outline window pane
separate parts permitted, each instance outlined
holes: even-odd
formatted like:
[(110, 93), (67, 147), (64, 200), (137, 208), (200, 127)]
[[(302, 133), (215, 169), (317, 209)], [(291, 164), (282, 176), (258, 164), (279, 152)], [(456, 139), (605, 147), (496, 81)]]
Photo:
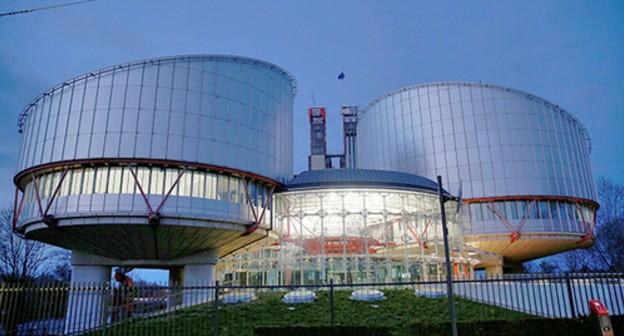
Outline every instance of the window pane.
[(206, 181), (205, 175), (206, 173), (202, 171), (193, 171), (192, 190), (192, 196), (201, 198), (205, 197), (205, 179)]
[(112, 194), (117, 194), (121, 192), (121, 184), (122, 182), (121, 177), (122, 171), (122, 167), (111, 167), (109, 171), (109, 181), (108, 192)]
[(178, 193), (179, 196), (191, 196), (191, 188), (193, 180), (193, 171), (187, 169), (181, 177), (179, 182)]
[(559, 212), (560, 215), (562, 220), (566, 220), (568, 219), (565, 204), (564, 202), (558, 202)]
[(553, 200), (554, 201), (549, 201), (550, 210), (550, 214), (552, 219), (556, 219), (558, 220), (560, 216), (559, 215), (558, 210), (559, 210), (558, 206), (558, 202)]
[(241, 188), (240, 183), (240, 179), (235, 177), (230, 177), (230, 189), (229, 191), (230, 197), (229, 197), (231, 202), (236, 203), (239, 201), (239, 191)]
[(152, 194), (164, 194), (163, 190), (164, 174), (164, 170), (162, 169), (156, 168), (152, 170), (150, 185), (149, 193)]
[(102, 194), (107, 193), (108, 175), (108, 167), (97, 167), (97, 169), (95, 175), (95, 191), (93, 191), (97, 194)]
[(94, 178), (94, 169), (92, 168), (85, 168), (84, 171), (81, 193), (84, 194), (92, 194), (93, 192)]
[(81, 189), (82, 181), (82, 180), (84, 173), (82, 169), (76, 169), (72, 175), (71, 191), (71, 195), (78, 195), (81, 193), (82, 187)]
[(122, 172), (121, 193), (126, 194), (130, 194), (134, 193), (135, 185), (136, 184), (133, 176), (129, 169), (129, 167), (123, 167)]
[(222, 200), (228, 200), (228, 190), (229, 192), (228, 185), (229, 180), (228, 176), (224, 175), (218, 175), (217, 182), (217, 199)]
[(251, 201), (254, 205), (258, 205), (257, 188), (257, 187), (256, 183), (252, 182), (250, 182), (249, 184), (248, 182), (249, 197)]
[(70, 194), (71, 188), (71, 178), (74, 171), (72, 170), (68, 170), (64, 180), (63, 181), (62, 186), (60, 192), (60, 196), (66, 196)]
[(550, 219), (548, 201), (539, 201), (539, 215), (541, 219)]
[(532, 219), (539, 219), (539, 207), (537, 203), (536, 205), (534, 201), (533, 201), (529, 203), (529, 205), (531, 208), (531, 212), (529, 218)]
[(205, 197), (211, 199), (216, 199), (217, 189), (217, 176), (211, 173), (207, 173), (206, 178)]
[(180, 173), (178, 169), (167, 169), (165, 174), (164, 193), (170, 192), (168, 191), (173, 187), (173, 190), (171, 190), (171, 196), (175, 196), (178, 195), (178, 191), (179, 185), (174, 185), (174, 184)]
[[(149, 194), (150, 192), (149, 187), (150, 189), (150, 177), (152, 169), (148, 167), (139, 167), (138, 170), (137, 174), (137, 178), (145, 194)], [(137, 185), (136, 192), (136, 193), (140, 193), (140, 189), (139, 191)]]
[(528, 209), (527, 202), (525, 201), (516, 201), (516, 203), (520, 218), (526, 218), (528, 217), (527, 213)]

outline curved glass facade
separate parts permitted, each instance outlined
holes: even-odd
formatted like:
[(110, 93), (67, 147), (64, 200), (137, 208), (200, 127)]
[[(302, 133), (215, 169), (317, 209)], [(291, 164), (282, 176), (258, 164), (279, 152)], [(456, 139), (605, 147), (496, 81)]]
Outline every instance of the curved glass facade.
[(537, 233), (556, 233), (560, 232), (586, 234), (589, 226), (594, 221), (595, 205), (587, 203), (581, 203), (563, 199), (529, 199), (525, 200), (502, 200), (490, 202), (478, 202), (466, 204), (463, 212), (464, 234), (469, 235), (474, 235), (498, 233), (504, 225), (501, 225), (501, 219), (507, 221), (512, 227), (517, 228), (522, 224), (523, 231)]
[(295, 83), (291, 75), (281, 68), (259, 60), (226, 56), (199, 55), (152, 59), (120, 65), (92, 72), (65, 82), (40, 95), (22, 111), (19, 123), (23, 138), (17, 170), (21, 170), (47, 163), (94, 158), (136, 158), (205, 163), (254, 173), (284, 182), (292, 177), (292, 118)]
[[(434, 83), (407, 87), (382, 96), (367, 106), (359, 116), (358, 129), (357, 148), (358, 167), (402, 171), (430, 178), (443, 175), (448, 192), (457, 195), (461, 189), (464, 201), (471, 204), (465, 206), (464, 225), (467, 235), (484, 234), (500, 234), (500, 239), (508, 239), (509, 234), (532, 233), (561, 233), (573, 242), (590, 233), (594, 213), (597, 207), (596, 194), (589, 157), (591, 147), (587, 131), (571, 114), (558, 106), (531, 94), (507, 88), (477, 83)], [(553, 200), (540, 200), (528, 211), (535, 196), (549, 197)], [(490, 206), (492, 200), (505, 203), (495, 207)], [(498, 248), (492, 252), (503, 253), (508, 246)], [(574, 243), (570, 243), (569, 249), (574, 248)]]
[[(222, 280), (239, 284), (274, 284), (291, 285), (328, 283), (331, 278), (338, 283), (397, 282), (434, 279), (438, 280), (445, 274), (443, 244), (439, 202), (437, 194), (389, 188), (345, 188), (335, 189), (329, 188), (289, 191), (275, 195), (274, 228), (274, 238), (239, 251), (236, 255), (220, 259), (219, 266)], [(460, 246), (462, 241), (461, 229), (455, 215), (457, 203), (450, 201), (446, 204), (450, 240), (453, 246)], [(472, 274), (472, 265), (478, 261), (471, 258), (458, 247), (452, 257), (456, 276), (467, 277)]]
[[(249, 206), (249, 200), (256, 208), (256, 212), (260, 212), (266, 203), (268, 212), (263, 221), (263, 227), (268, 227), (270, 220), (271, 202), (266, 202), (272, 186), (256, 181), (245, 181), (248, 189), (246, 190), (243, 180), (239, 177), (203, 169), (188, 169), (184, 171), (180, 168), (144, 166), (90, 166), (88, 167), (69, 167), (63, 179), (64, 170), (59, 170), (37, 176), (36, 182), (31, 179), (26, 182), (21, 220), (26, 223), (32, 219), (39, 220), (38, 197), (46, 204), (52, 202), (52, 210), (57, 216), (81, 211), (81, 205), (76, 201), (80, 196), (83, 200), (90, 199), (89, 209), (95, 212), (135, 211), (143, 214), (146, 210), (145, 202), (134, 200), (134, 196), (141, 197), (141, 189), (148, 199), (160, 199), (167, 194), (174, 200), (170, 206), (164, 208), (164, 215), (168, 212), (180, 217), (200, 213), (217, 215), (222, 212), (220, 217), (227, 218), (232, 221), (249, 221), (253, 220)], [(219, 211), (207, 205), (206, 200), (230, 203), (227, 211)], [(229, 206), (238, 203), (238, 214), (234, 217)], [(119, 199), (127, 199), (127, 204), (120, 204)], [(54, 193), (58, 187), (58, 191), (52, 200)], [(136, 174), (136, 181), (131, 170)]]
[(448, 190), (456, 195), (461, 185), (464, 198), (471, 198), (514, 195), (552, 195), (576, 197), (596, 201), (596, 196), (589, 158), (590, 149), (587, 131), (571, 114), (555, 105), (530, 94), (491, 85), (468, 83), (436, 83), (408, 87), (381, 97), (369, 105), (359, 116), (358, 133), (367, 135), (358, 137), (358, 167), (402, 171), (419, 175), (432, 179), (439, 175), (445, 177)]
[[(169, 260), (191, 255), (200, 251), (215, 250), (218, 255), (224, 255), (262, 238), (271, 227), (271, 192), (293, 175), (293, 102), (297, 83), (287, 71), (270, 63), (245, 57), (210, 55), (193, 55), (150, 59), (115, 66), (91, 72), (63, 82), (34, 99), (20, 114), (18, 124), (22, 137), (15, 183), (24, 194), (15, 212), (20, 214), (17, 227), (26, 237), (74, 250), (119, 260)], [(134, 167), (137, 179), (131, 172), (128, 164)]]

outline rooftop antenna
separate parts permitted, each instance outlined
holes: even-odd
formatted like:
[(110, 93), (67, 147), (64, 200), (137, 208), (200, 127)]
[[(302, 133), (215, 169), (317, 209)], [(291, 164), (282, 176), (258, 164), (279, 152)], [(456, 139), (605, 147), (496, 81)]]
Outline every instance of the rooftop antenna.
[(312, 101), (312, 106), (316, 106), (316, 102), (314, 93), (312, 93), (310, 97)]
[(33, 12), (38, 11), (57, 8), (62, 7), (74, 5), (90, 2), (94, 1), (96, 0), (81, 0), (83, 1), (79, 1), (68, 3), (62, 4), (49, 6), (23, 10), (11, 12), (4, 13), (0, 13), (0, 17), (7, 16), (11, 16), (21, 14), (25, 14)]

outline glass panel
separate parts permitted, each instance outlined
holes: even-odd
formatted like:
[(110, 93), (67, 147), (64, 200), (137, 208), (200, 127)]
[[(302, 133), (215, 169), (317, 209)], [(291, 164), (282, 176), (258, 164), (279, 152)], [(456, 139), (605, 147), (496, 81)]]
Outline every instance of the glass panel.
[(509, 201), (507, 202), (506, 202), (509, 216), (511, 216), (508, 218), (514, 219), (518, 219), (520, 218), (518, 212), (517, 203), (513, 201)]
[(124, 194), (132, 194), (134, 193), (136, 183), (132, 174), (129, 170), (129, 167), (124, 167), (123, 166), (121, 180), (122, 178), (121, 185), (121, 193)]
[(566, 209), (565, 204), (563, 201), (560, 201), (558, 202), (559, 214), (562, 220), (567, 220), (570, 218), (568, 218)]
[(205, 196), (206, 172), (202, 171), (193, 171), (192, 174), (193, 174), (192, 187), (192, 197), (197, 197), (202, 198), (207, 196)]
[[(508, 213), (506, 213), (505, 206), (505, 202), (500, 201), (496, 201), (495, 203), (494, 201), (494, 205), (499, 212), (503, 215), (505, 219), (509, 219), (510, 217)], [(498, 215), (494, 213), (494, 215), (493, 213), (495, 219), (498, 219)]]
[(95, 175), (95, 188), (94, 193), (99, 194), (103, 194), (107, 193), (108, 177), (108, 171), (109, 171), (108, 167), (97, 167)]
[(74, 170), (68, 170), (64, 180), (62, 184), (62, 186), (59, 192), (61, 197), (62, 196), (66, 196), (70, 195), (71, 189), (72, 173), (73, 175)]
[(228, 182), (229, 184), (229, 177), (225, 175), (218, 175), (217, 178), (217, 199), (227, 201), (229, 198), (228, 192), (229, 190)]
[[(167, 169), (166, 172), (165, 176), (164, 189), (164, 193), (170, 192), (168, 191), (171, 190), (171, 196), (175, 196), (178, 195), (179, 184), (174, 186), (174, 184), (179, 175), (180, 171), (177, 169)], [(173, 187), (173, 190), (170, 189)]]
[(24, 197), (24, 203), (27, 204), (33, 202), (35, 198), (34, 193), (34, 183), (33, 185), (32, 181), (29, 181), (27, 185), (25, 186)]
[(109, 181), (108, 192), (112, 194), (117, 194), (121, 192), (121, 185), (122, 181), (121, 177), (122, 173), (122, 167), (111, 167), (109, 171)]
[[(152, 169), (148, 167), (140, 167), (138, 168), (137, 177), (138, 179), (142, 189), (145, 194), (150, 194), (150, 177)], [(140, 192), (137, 185), (136, 193), (140, 193)]]
[(206, 176), (206, 182), (205, 197), (211, 199), (217, 199), (216, 194), (217, 196), (217, 175), (211, 174), (213, 173), (208, 173)]
[(186, 170), (183, 175), (182, 175), (178, 184), (178, 196), (183, 196), (190, 197), (191, 195), (192, 186), (193, 178), (193, 171), (190, 170)]
[(158, 168), (154, 168), (152, 171), (150, 183), (150, 187), (149, 192), (151, 194), (164, 194), (163, 190), (164, 176), (164, 169)]
[(257, 190), (257, 186), (255, 182), (249, 182), (248, 185), (249, 193), (249, 197), (252, 203), (253, 204), (257, 206), (258, 204)]
[(481, 203), (483, 214), (483, 219), (488, 221), (496, 219), (495, 218), (495, 214), (494, 216), (493, 210), (489, 204), (485, 203)]
[(58, 186), (59, 186), (61, 174), (63, 174), (59, 171), (58, 171), (51, 175), (52, 177), (50, 188), (48, 191), (48, 196), (51, 197)]
[(230, 187), (229, 191), (230, 197), (229, 196), (230, 202), (237, 203), (238, 203), (240, 198), (239, 197), (240, 190), (242, 187), (240, 184), (241, 182), (239, 178), (235, 177), (230, 177)]
[(84, 169), (83, 178), (81, 192), (81, 194), (91, 194), (93, 193), (94, 181), (94, 169), (92, 168), (86, 168)]
[(78, 195), (81, 193), (82, 187), (82, 179), (84, 175), (83, 170), (81, 169), (76, 169), (72, 175), (71, 191), (70, 194), (73, 195)]
[(550, 217), (548, 201), (539, 201), (539, 215), (541, 219), (549, 219), (552, 217)]
[(553, 220), (557, 220), (560, 218), (558, 209), (559, 211), (558, 203), (557, 201), (551, 200), (550, 202), (549, 200), (550, 213), (551, 217)]
[(531, 211), (529, 217), (531, 219), (539, 219), (539, 206), (537, 203), (536, 205), (534, 201), (531, 201), (529, 204), (530, 208), (531, 206)]

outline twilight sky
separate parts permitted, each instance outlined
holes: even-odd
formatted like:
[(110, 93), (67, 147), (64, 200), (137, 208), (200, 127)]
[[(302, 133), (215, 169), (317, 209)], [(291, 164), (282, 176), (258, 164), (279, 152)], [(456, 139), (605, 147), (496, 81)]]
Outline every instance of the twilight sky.
[[(15, 172), (18, 146), (17, 117), (22, 108), (39, 94), (58, 83), (86, 72), (121, 63), (160, 56), (187, 54), (223, 54), (249, 56), (274, 63), (291, 72), (298, 81), (298, 94), (295, 100), (295, 173), (306, 169), (309, 147), (306, 109), (312, 105), (312, 94), (318, 104), (329, 108), (329, 152), (337, 153), (342, 147), (339, 106), (345, 103), (363, 106), (385, 93), (412, 84), (441, 81), (477, 81), (520, 89), (542, 97), (570, 111), (587, 127), (593, 142), (592, 162), (595, 178), (606, 176), (624, 184), (624, 1), (365, 1), (269, 1), (157, 1), (97, 0), (85, 4), (0, 18), (0, 203), (2, 207), (12, 205), (14, 189), (12, 179)], [(0, 13), (65, 3), (72, 0), (5, 0), (0, 3)], [(335, 78), (342, 70), (346, 75), (344, 84)]]

